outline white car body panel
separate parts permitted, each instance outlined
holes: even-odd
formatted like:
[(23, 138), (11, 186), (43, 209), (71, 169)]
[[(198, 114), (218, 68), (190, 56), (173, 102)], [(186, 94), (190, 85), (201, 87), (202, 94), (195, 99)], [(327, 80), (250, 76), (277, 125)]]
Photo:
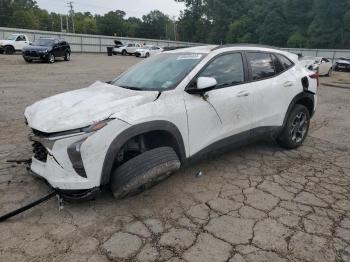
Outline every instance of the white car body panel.
[(135, 53), (139, 53), (140, 55), (140, 57), (147, 57), (147, 53), (150, 56), (158, 54), (164, 51), (163, 50), (163, 49), (159, 47), (153, 46), (147, 46), (140, 48), (135, 51)]
[(328, 75), (333, 66), (331, 61), (323, 57), (314, 57), (316, 58), (311, 57), (307, 57), (299, 62), (306, 68), (312, 68), (313, 71), (318, 71), (319, 75), (322, 76)]
[(127, 54), (133, 54), (137, 51), (136, 50), (142, 47), (142, 45), (137, 43), (132, 43), (121, 47), (117, 47), (113, 48), (113, 52), (115, 53), (119, 53), (120, 54), (125, 50)]
[[(100, 186), (102, 170), (108, 149), (117, 136), (134, 125), (162, 120), (170, 122), (179, 130), (184, 144), (185, 156), (189, 158), (214, 143), (226, 138), (260, 127), (277, 127), (282, 126), (289, 106), (294, 97), (303, 92), (301, 78), (307, 76), (309, 81), (309, 91), (316, 93), (317, 89), (316, 79), (311, 79), (312, 72), (307, 70), (299, 63), (296, 55), (273, 49), (257, 47), (226, 47), (213, 50), (214, 46), (206, 46), (170, 51), (166, 53), (192, 53), (206, 55), (187, 75), (174, 89), (162, 92), (154, 91), (141, 91), (125, 89), (101, 82), (96, 82), (89, 87), (54, 96), (40, 101), (27, 108), (25, 114), (29, 127), (47, 133), (53, 133), (82, 128), (105, 119), (112, 119), (106, 126), (97, 132), (89, 133), (82, 132), (53, 139), (55, 143), (49, 153), (46, 164), (33, 158), (31, 169), (40, 176), (44, 177), (53, 187), (70, 190), (95, 188)], [(207, 63), (213, 58), (220, 54), (234, 51), (251, 51), (277, 52), (286, 56), (295, 63), (293, 67), (278, 75), (268, 79), (213, 90), (207, 93), (205, 99), (199, 95), (190, 94), (184, 90)], [(72, 143), (85, 139), (81, 146), (80, 151), (87, 177), (81, 177), (75, 171), (67, 153), (68, 148)]]
[(8, 40), (0, 40), (0, 46), (6, 46), (8, 45), (13, 46), (16, 51), (20, 51), (21, 50), (30, 43), (28, 37), (26, 35), (22, 34), (13, 34), (13, 36), (17, 38), (17, 37), (22, 36), (26, 39), (24, 41)]

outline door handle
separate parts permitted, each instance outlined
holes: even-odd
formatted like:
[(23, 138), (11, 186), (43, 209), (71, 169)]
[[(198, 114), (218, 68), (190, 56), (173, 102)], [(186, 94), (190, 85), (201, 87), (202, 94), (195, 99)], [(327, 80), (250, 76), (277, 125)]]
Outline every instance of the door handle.
[(293, 86), (293, 82), (289, 81), (284, 83), (284, 87), (289, 87)]
[(242, 91), (238, 93), (237, 96), (238, 97), (248, 97), (250, 93), (247, 91)]

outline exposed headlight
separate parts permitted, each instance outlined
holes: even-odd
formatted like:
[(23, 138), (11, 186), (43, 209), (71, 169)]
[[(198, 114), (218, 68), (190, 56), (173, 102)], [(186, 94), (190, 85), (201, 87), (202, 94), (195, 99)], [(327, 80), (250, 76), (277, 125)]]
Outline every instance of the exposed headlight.
[(112, 120), (113, 119), (108, 119), (101, 121), (97, 123), (93, 124), (92, 125), (81, 129), (82, 132), (88, 133), (95, 132), (105, 127), (108, 123), (108, 122)]
[(83, 139), (78, 141), (72, 144), (68, 147), (67, 152), (71, 162), (74, 169), (78, 175), (85, 178), (87, 177), (83, 163), (80, 151), (80, 149), (83, 143), (87, 138), (85, 138)]

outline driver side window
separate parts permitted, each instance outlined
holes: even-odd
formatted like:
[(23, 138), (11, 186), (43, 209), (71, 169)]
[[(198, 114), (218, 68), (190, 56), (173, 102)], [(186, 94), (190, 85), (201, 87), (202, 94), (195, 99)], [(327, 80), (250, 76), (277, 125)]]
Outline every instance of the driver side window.
[(211, 61), (207, 67), (200, 73), (199, 77), (212, 77), (216, 79), (218, 84), (218, 88), (223, 87), (235, 85), (244, 82), (244, 68), (241, 53), (231, 53), (229, 54), (225, 54), (218, 57)]

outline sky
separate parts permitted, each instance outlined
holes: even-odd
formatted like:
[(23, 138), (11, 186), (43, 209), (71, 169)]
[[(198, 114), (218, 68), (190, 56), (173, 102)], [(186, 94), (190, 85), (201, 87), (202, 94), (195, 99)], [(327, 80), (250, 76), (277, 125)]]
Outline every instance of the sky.
[[(133, 16), (141, 18), (141, 16), (148, 13), (153, 10), (159, 10), (171, 17), (175, 16), (176, 18), (180, 14), (180, 10), (183, 10), (185, 6), (183, 3), (179, 3), (174, 0), (69, 0), (73, 1), (73, 5), (75, 12), (85, 12), (89, 11), (93, 14), (104, 14), (110, 11), (117, 10), (117, 9), (125, 11), (127, 17)], [(46, 9), (50, 12), (53, 12), (65, 14), (68, 12), (67, 1), (63, 0), (36, 0), (36, 1), (40, 8)]]

